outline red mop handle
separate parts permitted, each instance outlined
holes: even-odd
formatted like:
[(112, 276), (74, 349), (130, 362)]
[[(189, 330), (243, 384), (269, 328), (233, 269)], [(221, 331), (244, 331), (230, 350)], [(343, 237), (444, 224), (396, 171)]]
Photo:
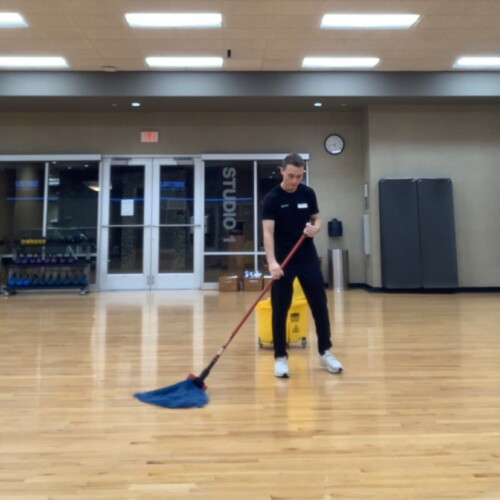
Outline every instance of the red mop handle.
[[(268, 291), (271, 287), (274, 279), (269, 281), (269, 282), (258, 296), (255, 301), (248, 310), (245, 315), (237, 326), (236, 326), (227, 342), (222, 347), (224, 350), (248, 318), (256, 307), (259, 302)], [(281, 269), (285, 267), (294, 255), (306, 237), (303, 233), (300, 238), (280, 265)]]
[[(200, 384), (207, 377), (211, 369), (235, 336), (256, 307), (259, 302), (272, 286), (274, 279), (272, 279), (264, 288), (250, 307), (244, 316), (235, 328), (226, 343), (220, 347), (214, 358), (213, 358), (211, 362), (195, 380)], [(281, 269), (285, 267), (294, 255), (307, 236), (303, 233), (289, 253), (280, 265)]]

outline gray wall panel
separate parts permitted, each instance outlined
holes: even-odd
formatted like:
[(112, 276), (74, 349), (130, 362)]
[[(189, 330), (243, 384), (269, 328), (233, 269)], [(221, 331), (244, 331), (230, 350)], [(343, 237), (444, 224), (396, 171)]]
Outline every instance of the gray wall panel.
[(420, 257), (417, 194), (416, 183), (414, 179), (381, 179), (379, 183), (380, 232), (382, 275), (382, 287), (389, 289), (416, 289), (422, 287), (422, 271)]
[(458, 277), (453, 198), (453, 187), (450, 179), (417, 179), (417, 186), (422, 272), (423, 287), (430, 289), (449, 289), (458, 287)]

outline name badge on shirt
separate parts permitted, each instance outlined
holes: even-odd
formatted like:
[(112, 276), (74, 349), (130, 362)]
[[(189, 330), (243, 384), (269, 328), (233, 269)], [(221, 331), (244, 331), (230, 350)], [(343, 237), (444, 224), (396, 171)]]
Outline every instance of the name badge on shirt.
[(306, 203), (298, 203), (297, 206), (298, 209), (303, 209), (308, 208), (308, 204)]

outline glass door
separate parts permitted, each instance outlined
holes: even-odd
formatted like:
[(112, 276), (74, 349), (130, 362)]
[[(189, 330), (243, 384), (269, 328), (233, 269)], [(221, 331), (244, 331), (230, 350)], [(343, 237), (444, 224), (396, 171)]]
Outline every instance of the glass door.
[(193, 159), (177, 160), (170, 158), (126, 160), (105, 159), (103, 172), (101, 270), (100, 288), (104, 290), (190, 289), (201, 287), (200, 265), (201, 257), (201, 214), (196, 212), (195, 193), (200, 183), (201, 163)]
[(197, 173), (202, 167), (201, 163), (197, 167), (193, 159), (180, 160), (164, 159), (154, 159), (153, 164), (152, 245), (151, 271), (152, 275), (151, 289), (192, 289), (201, 287), (201, 277), (200, 272), (194, 272), (200, 268), (202, 250), (201, 231), (201, 214), (197, 214), (195, 199), (200, 200), (200, 196), (195, 197), (196, 188), (200, 189), (201, 181), (196, 187)]

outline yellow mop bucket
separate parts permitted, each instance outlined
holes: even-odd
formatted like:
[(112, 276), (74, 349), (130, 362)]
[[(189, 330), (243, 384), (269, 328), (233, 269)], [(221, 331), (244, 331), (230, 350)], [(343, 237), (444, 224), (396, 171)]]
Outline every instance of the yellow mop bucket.
[[(287, 332), (287, 343), (291, 344), (300, 342), (301, 346), (305, 348), (307, 344), (308, 318), (308, 305), (306, 299), (293, 299), (287, 318), (287, 323), (286, 328)], [(256, 307), (257, 320), (258, 345), (262, 348), (265, 344), (273, 345), (272, 328), (272, 307), (270, 297), (259, 302)]]

